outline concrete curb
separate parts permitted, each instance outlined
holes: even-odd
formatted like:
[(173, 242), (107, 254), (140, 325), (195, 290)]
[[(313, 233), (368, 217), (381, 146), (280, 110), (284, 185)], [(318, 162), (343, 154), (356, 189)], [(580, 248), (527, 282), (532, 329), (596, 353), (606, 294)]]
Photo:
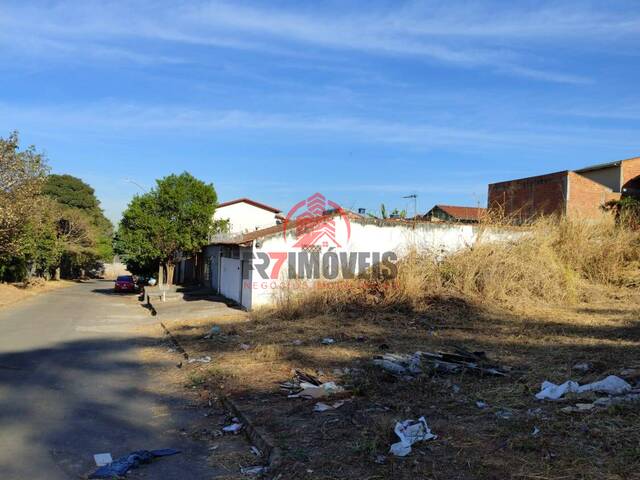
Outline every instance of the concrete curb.
[(172, 343), (175, 347), (177, 351), (181, 353), (186, 360), (190, 359), (188, 354), (180, 344), (177, 339), (173, 336), (169, 329), (166, 327), (164, 323), (160, 322), (160, 326), (162, 327), (166, 334), (170, 339)]
[[(267, 461), (267, 466), (271, 474), (282, 464), (282, 453), (280, 448), (276, 446), (271, 436), (261, 428), (256, 426), (247, 413), (240, 408), (235, 401), (223, 394), (219, 392), (221, 404), (236, 417), (237, 417), (244, 426), (243, 431), (250, 442), (262, 451)], [(164, 323), (160, 322), (161, 326), (174, 345), (177, 351), (181, 353), (187, 361), (189, 358), (189, 354), (182, 346)]]
[(282, 453), (279, 447), (275, 446), (273, 439), (261, 428), (256, 426), (249, 416), (241, 410), (237, 403), (226, 395), (221, 395), (221, 402), (229, 411), (243, 423), (244, 427), (244, 431), (250, 442), (258, 447), (263, 453), (267, 459), (269, 471), (272, 473), (282, 464)]

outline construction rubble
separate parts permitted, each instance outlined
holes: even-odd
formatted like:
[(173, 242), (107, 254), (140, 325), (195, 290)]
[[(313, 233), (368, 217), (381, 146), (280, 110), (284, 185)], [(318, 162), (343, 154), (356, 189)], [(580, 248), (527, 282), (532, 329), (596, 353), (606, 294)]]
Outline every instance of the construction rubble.
[(510, 370), (508, 367), (501, 366), (490, 363), (484, 352), (471, 352), (461, 348), (455, 348), (453, 353), (439, 352), (434, 353), (419, 351), (412, 354), (397, 354), (387, 353), (374, 358), (373, 363), (391, 374), (402, 377), (409, 376), (415, 376), (426, 373), (459, 373), (465, 370), (479, 375), (506, 376)]

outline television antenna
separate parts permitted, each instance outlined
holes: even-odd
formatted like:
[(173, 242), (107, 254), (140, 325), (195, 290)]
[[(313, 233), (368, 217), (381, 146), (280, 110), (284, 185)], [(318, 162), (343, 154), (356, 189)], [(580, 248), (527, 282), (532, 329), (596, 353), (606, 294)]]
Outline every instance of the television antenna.
[(414, 207), (414, 222), (417, 218), (417, 194), (412, 194), (410, 195), (404, 196), (401, 198), (408, 199), (413, 199)]

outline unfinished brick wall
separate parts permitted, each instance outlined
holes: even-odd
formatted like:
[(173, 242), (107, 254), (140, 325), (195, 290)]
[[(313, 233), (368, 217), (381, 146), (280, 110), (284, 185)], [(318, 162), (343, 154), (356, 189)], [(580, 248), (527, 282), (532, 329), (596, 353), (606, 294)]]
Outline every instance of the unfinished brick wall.
[(612, 193), (610, 189), (577, 173), (569, 172), (568, 177), (569, 184), (567, 208), (566, 212), (567, 216), (593, 219), (601, 217), (603, 213), (601, 206), (612, 197)]
[(536, 216), (543, 215), (565, 214), (565, 196), (568, 171), (497, 183), (489, 185), (488, 194), (488, 207), (495, 211), (503, 211), (506, 216), (523, 220), (527, 220)]
[(622, 173), (622, 189), (627, 189), (627, 193), (637, 198), (640, 197), (640, 192), (637, 191), (640, 189), (640, 157), (634, 158), (622, 161), (621, 165)]

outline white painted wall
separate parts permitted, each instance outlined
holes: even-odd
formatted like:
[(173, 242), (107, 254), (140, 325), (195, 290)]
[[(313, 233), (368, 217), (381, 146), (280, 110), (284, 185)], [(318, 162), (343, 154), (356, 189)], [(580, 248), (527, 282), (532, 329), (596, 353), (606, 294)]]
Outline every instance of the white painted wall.
[(226, 206), (217, 208), (214, 214), (214, 220), (224, 220), (228, 219), (230, 222), (230, 229), (229, 233), (244, 233), (276, 225), (276, 214), (271, 211), (266, 210), (244, 202), (240, 202)]
[[(350, 221), (351, 231), (350, 241), (342, 243), (342, 239), (346, 239), (346, 225), (339, 219), (336, 223), (336, 237), (342, 247), (333, 249), (337, 252), (379, 252), (394, 251), (399, 259), (412, 249), (441, 256), (471, 246), (477, 241), (488, 242), (512, 240), (522, 235), (522, 231), (491, 230), (473, 225), (420, 223), (414, 228), (405, 224), (392, 225), (384, 224), (380, 225), (368, 222)], [(251, 272), (250, 285), (245, 282), (244, 288), (251, 288), (251, 301), (247, 308), (272, 304), (282, 292), (279, 284), (288, 280), (288, 269), (286, 265), (281, 268), (279, 281), (261, 279), (256, 271)], [(296, 240), (291, 232), (285, 241), (283, 233), (260, 240), (258, 249), (254, 241), (253, 252), (283, 252), (300, 251), (291, 247)], [(271, 262), (268, 272), (273, 268), (275, 262)], [(323, 248), (321, 252), (326, 252), (329, 248)]]

